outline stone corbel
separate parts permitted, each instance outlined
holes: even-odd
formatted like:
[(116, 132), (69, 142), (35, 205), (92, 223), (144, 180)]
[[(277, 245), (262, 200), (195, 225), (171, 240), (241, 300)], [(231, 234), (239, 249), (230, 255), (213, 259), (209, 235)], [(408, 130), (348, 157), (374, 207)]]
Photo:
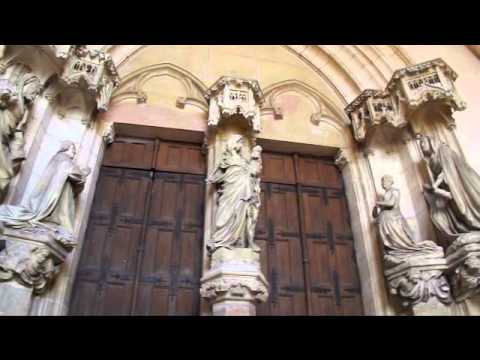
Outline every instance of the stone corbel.
[(104, 141), (107, 146), (113, 143), (114, 142), (116, 133), (115, 132), (114, 123), (112, 122), (110, 122), (107, 126), (103, 133), (102, 137)]
[(116, 68), (110, 55), (102, 51), (94, 50), (90, 50), (84, 45), (74, 45), (69, 48), (64, 69), (60, 77), (61, 81), (69, 86), (78, 88), (87, 93), (95, 100), (97, 110), (102, 111), (106, 111), (114, 89), (119, 85), (120, 80)]
[(218, 127), (221, 121), (226, 118), (229, 118), (235, 115), (241, 115), (240, 119), (245, 119), (254, 134), (261, 132), (260, 111), (260, 107), (262, 103), (263, 95), (257, 80), (252, 80), (223, 76), (214, 85), (207, 90), (205, 97), (209, 104), (209, 111), (208, 124), (209, 128), (214, 128)]
[(350, 154), (344, 149), (339, 149), (336, 154), (334, 160), (335, 165), (342, 171), (349, 162), (350, 160)]

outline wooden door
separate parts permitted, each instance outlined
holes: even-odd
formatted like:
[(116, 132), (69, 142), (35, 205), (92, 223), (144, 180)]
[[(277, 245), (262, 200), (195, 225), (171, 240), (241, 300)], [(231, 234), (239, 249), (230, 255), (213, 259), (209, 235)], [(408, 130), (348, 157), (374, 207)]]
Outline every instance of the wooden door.
[(101, 170), (72, 297), (71, 314), (76, 315), (194, 315), (199, 314), (199, 293), (203, 236), (204, 188), (205, 160), (198, 145), (142, 140), (128, 140), (115, 141), (106, 153), (103, 166)]
[(262, 249), (262, 267), (270, 285), (270, 296), (267, 303), (258, 306), (258, 315), (358, 315), (362, 313), (361, 296), (345, 194), (340, 174), (332, 162), (324, 159), (294, 155), (263, 153), (264, 170), (262, 177), (262, 206), (257, 227), (256, 238)]

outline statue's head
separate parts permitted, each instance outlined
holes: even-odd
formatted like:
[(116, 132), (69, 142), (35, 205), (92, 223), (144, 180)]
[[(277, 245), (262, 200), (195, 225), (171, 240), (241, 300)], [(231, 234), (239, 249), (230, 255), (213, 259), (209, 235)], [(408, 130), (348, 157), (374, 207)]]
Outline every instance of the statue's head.
[(422, 134), (418, 134), (417, 133), (416, 138), (419, 142), (419, 144), (423, 154), (426, 156), (430, 156), (434, 152), (432, 139), (428, 136)]
[(390, 190), (394, 183), (393, 177), (389, 175), (386, 175), (381, 178), (381, 180), (382, 188), (385, 190)]
[(74, 158), (76, 154), (76, 148), (75, 144), (71, 141), (66, 140), (68, 141), (62, 141), (60, 148), (58, 152), (67, 154), (69, 157)]

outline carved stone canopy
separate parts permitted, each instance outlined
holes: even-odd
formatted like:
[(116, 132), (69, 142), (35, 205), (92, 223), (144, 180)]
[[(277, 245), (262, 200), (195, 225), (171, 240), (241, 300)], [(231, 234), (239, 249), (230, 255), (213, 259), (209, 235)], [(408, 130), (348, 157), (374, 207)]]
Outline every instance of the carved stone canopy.
[(82, 88), (92, 95), (96, 100), (98, 110), (107, 111), (109, 101), (113, 91), (119, 84), (120, 80), (115, 66), (110, 55), (98, 50), (90, 50), (84, 45), (73, 45), (68, 49), (68, 54), (61, 78), (67, 85)]
[(355, 139), (359, 142), (364, 142), (377, 126), (385, 124), (398, 128), (408, 125), (408, 115), (415, 111), (423, 105), (434, 104), (441, 118), (445, 119), (449, 128), (454, 128), (451, 112), (464, 110), (466, 106), (458, 94), (454, 85), (457, 75), (442, 59), (436, 59), (427, 62), (397, 70), (394, 74), (384, 90), (375, 90), (369, 89), (365, 90), (346, 107), (345, 111), (350, 118)]
[(407, 125), (406, 119), (401, 116), (399, 107), (395, 98), (385, 91), (366, 89), (356, 99), (344, 109), (350, 118), (355, 139), (359, 142), (363, 142), (367, 137), (370, 130), (379, 125), (386, 123), (396, 128), (402, 127)]
[(386, 89), (391, 94), (396, 94), (405, 102), (410, 110), (416, 109), (417, 107), (433, 100), (443, 102), (455, 111), (460, 111), (465, 110), (466, 106), (458, 94), (454, 86), (457, 75), (442, 59), (436, 59), (398, 70), (393, 75)]
[(261, 131), (260, 114), (260, 107), (262, 103), (263, 95), (258, 81), (246, 79), (224, 76), (215, 82), (206, 92), (204, 96), (210, 104), (209, 109), (209, 116), (208, 123), (209, 127), (217, 127), (222, 119), (238, 114), (248, 121), (249, 125), (255, 134)]

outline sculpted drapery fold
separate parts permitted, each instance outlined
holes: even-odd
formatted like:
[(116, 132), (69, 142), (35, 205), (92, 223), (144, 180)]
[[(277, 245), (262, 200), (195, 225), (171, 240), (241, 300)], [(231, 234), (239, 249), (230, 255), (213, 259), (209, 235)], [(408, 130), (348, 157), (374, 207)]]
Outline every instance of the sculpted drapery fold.
[(258, 246), (254, 242), (254, 235), (260, 202), (260, 182), (259, 177), (261, 170), (261, 146), (253, 147), (249, 160), (241, 153), (244, 148), (244, 140), (241, 136), (236, 141), (227, 144), (217, 168), (207, 180), (211, 183), (217, 185), (218, 189), (217, 207), (214, 232), (212, 237), (207, 246), (211, 253), (221, 247), (231, 248), (238, 247), (248, 247), (259, 252)]
[(75, 198), (82, 190), (90, 170), (81, 168), (74, 162), (75, 152), (75, 145), (69, 141), (64, 141), (56, 155), (51, 159), (38, 182), (24, 205), (0, 205), (0, 221), (5, 226), (16, 228), (38, 228), (54, 232), (60, 241), (66, 244), (74, 243), (73, 236), (75, 213)]
[(426, 199), (430, 207), (432, 221), (437, 228), (450, 243), (462, 234), (474, 231), (480, 231), (480, 176), (457, 154), (446, 144), (442, 143), (436, 147), (434, 140), (427, 136), (418, 135), (420, 146), (426, 162), (428, 171), (431, 178), (431, 184), (424, 185)]

